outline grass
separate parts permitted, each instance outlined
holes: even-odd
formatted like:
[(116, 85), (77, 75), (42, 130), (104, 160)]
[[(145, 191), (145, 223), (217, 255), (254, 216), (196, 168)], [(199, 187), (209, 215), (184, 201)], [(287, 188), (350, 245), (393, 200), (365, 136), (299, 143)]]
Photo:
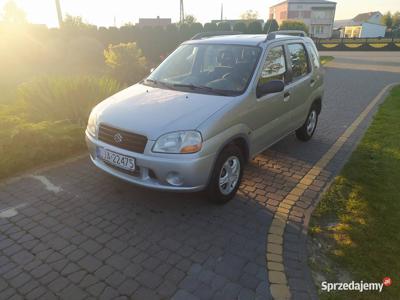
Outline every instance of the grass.
[(117, 81), (103, 77), (81, 76), (70, 76), (66, 77), (41, 77), (18, 86), (17, 98), (12, 104), (0, 105), (0, 179), (11, 176), (42, 164), (66, 158), (81, 152), (85, 149), (84, 130), (89, 113), (92, 107), (100, 101), (119, 91), (122, 87)]
[(31, 123), (19, 120), (9, 131), (1, 130), (0, 135), (0, 179), (14, 175), (18, 173), (45, 163), (56, 161), (80, 153), (85, 149), (84, 136), (84, 129), (78, 125), (63, 121), (47, 121), (36, 123)]
[(333, 60), (335, 58), (332, 56), (321, 56), (320, 59), (322, 65), (324, 65)]
[(374, 292), (348, 292), (344, 291), (333, 293), (320, 292), (321, 299), (399, 299), (400, 287), (400, 187), (400, 86), (397, 86), (381, 106), (370, 127), (340, 174), (335, 180), (317, 207), (313, 214), (310, 225), (310, 233), (316, 243), (322, 246), (322, 254), (329, 262), (325, 268), (317, 271), (331, 280), (341, 281), (336, 274), (342, 269), (355, 281), (362, 280), (366, 282), (382, 282), (383, 277), (387, 276), (391, 277), (393, 282), (392, 286), (384, 288), (381, 295)]

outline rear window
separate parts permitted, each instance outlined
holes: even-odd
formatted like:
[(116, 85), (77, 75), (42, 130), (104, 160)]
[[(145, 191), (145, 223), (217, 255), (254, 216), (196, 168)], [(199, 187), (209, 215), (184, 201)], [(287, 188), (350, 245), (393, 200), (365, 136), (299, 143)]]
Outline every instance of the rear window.
[(307, 53), (303, 44), (299, 44), (295, 43), (297, 44), (289, 44), (288, 47), (289, 53), (291, 60), (291, 64), (293, 76), (293, 80), (299, 79), (307, 74), (309, 69)]

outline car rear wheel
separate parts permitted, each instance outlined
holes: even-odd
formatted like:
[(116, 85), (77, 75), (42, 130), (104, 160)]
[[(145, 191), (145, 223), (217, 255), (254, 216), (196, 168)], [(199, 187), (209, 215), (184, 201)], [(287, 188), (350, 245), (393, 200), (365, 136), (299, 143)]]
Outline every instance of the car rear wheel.
[(215, 164), (207, 190), (208, 197), (213, 203), (223, 204), (229, 201), (235, 196), (240, 184), (243, 172), (244, 159), (241, 150), (235, 145), (229, 145), (220, 154)]
[(299, 140), (303, 141), (307, 141), (311, 139), (314, 133), (317, 126), (318, 120), (318, 113), (317, 109), (314, 105), (310, 110), (310, 111), (305, 122), (302, 127), (297, 130), (296, 131), (296, 136)]

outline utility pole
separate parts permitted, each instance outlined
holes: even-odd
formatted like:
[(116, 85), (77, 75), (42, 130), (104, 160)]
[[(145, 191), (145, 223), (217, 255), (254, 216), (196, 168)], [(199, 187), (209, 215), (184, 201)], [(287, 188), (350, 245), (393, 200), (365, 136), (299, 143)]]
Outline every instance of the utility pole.
[(55, 1), (57, 12), (59, 26), (61, 29), (63, 22), (63, 18), (61, 9), (60, 0), (55, 0)]
[(183, 0), (180, 0), (180, 22), (181, 24), (184, 23), (185, 18), (184, 13), (184, 5)]
[(221, 3), (221, 15), (220, 20), (223, 21), (223, 3)]

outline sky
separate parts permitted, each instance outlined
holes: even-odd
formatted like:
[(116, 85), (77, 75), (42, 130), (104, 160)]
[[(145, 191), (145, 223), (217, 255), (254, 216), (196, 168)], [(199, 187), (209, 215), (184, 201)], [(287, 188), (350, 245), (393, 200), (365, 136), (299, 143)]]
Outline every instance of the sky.
[[(140, 17), (157, 17), (172, 18), (173, 22), (179, 21), (179, 0), (60, 0), (63, 13), (81, 17), (87, 22), (101, 26), (113, 26), (114, 22), (118, 26), (128, 23), (136, 23)], [(250, 9), (258, 12), (260, 18), (267, 19), (269, 7), (283, 0), (184, 0), (185, 14), (191, 14), (195, 16), (199, 22), (204, 23), (214, 19), (220, 19), (221, 2), (224, 6), (224, 18), (231, 19), (238, 19), (243, 12)], [(359, 13), (373, 11), (380, 11), (384, 13), (387, 11), (400, 11), (400, 0), (334, 0), (337, 4), (336, 16), (335, 19), (348, 19), (352, 18)], [(28, 20), (33, 23), (45, 24), (50, 27), (54, 27), (58, 26), (54, 0), (14, 0), (26, 13)], [(3, 6), (8, 0), (0, 0), (0, 12)]]

